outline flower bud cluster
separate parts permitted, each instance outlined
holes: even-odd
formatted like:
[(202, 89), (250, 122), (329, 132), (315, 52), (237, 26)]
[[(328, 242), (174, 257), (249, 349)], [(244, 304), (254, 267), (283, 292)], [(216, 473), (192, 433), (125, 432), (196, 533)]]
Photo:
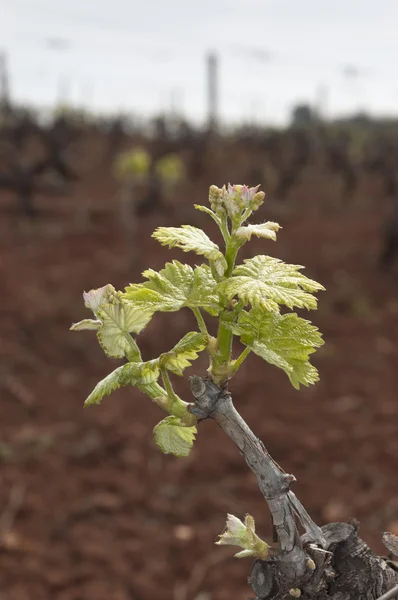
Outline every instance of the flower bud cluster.
[(232, 220), (237, 220), (246, 210), (250, 209), (253, 211), (258, 209), (264, 201), (265, 196), (264, 192), (258, 190), (260, 186), (252, 187), (251, 188), (245, 185), (232, 185), (228, 184), (228, 187), (224, 186), (221, 189), (214, 185), (211, 186), (209, 192), (209, 200), (212, 210), (219, 216), (227, 215)]

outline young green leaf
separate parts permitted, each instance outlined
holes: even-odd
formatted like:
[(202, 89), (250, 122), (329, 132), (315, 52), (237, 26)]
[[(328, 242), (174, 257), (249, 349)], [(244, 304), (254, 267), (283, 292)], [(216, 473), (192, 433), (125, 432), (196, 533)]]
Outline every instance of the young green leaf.
[(244, 264), (237, 266), (234, 270), (231, 278), (219, 284), (219, 289), (231, 301), (237, 295), (245, 305), (250, 304), (254, 307), (258, 307), (268, 311), (279, 312), (279, 305), (283, 304), (291, 308), (295, 307), (311, 309), (316, 309), (317, 301), (313, 293), (324, 289), (322, 285), (308, 278), (298, 271), (304, 267), (287, 264), (278, 259), (268, 256), (260, 255), (253, 258), (244, 260)]
[(121, 358), (126, 356), (132, 360), (131, 351), (135, 352), (135, 348), (132, 349), (130, 332), (139, 333), (147, 324), (151, 320), (152, 313), (125, 301), (118, 301), (120, 302), (104, 303), (98, 311), (98, 316), (102, 321), (102, 325), (97, 334), (101, 345), (107, 355), (113, 358)]
[(219, 299), (217, 291), (217, 283), (213, 277), (209, 266), (203, 265), (194, 268), (175, 260), (170, 263), (166, 263), (165, 268), (158, 272), (151, 269), (146, 270), (143, 274), (150, 281), (139, 284), (130, 284), (122, 296), (137, 305), (149, 308), (153, 311), (179, 311), (182, 307), (197, 308), (202, 308), (215, 317), (220, 312)]
[(229, 545), (242, 547), (243, 551), (236, 553), (235, 557), (239, 558), (248, 557), (256, 557), (264, 560), (268, 557), (272, 549), (267, 543), (257, 536), (255, 532), (255, 523), (254, 518), (250, 515), (246, 515), (244, 523), (234, 515), (228, 514), (225, 532), (219, 536), (220, 539), (215, 543), (218, 545)]
[(136, 385), (140, 385), (144, 387), (148, 386), (158, 380), (160, 374), (159, 359), (154, 359), (149, 361), (138, 363), (138, 367), (137, 371), (138, 375)]
[(183, 370), (191, 365), (190, 361), (194, 360), (198, 358), (198, 353), (204, 350), (207, 344), (207, 340), (206, 336), (196, 332), (189, 332), (175, 345), (173, 349), (168, 352), (161, 355), (159, 359), (159, 365), (179, 375), (183, 375)]
[(144, 387), (154, 382), (158, 379), (160, 373), (159, 368), (155, 361), (150, 361), (145, 363), (139, 362), (133, 363), (129, 363), (119, 367), (98, 383), (85, 402), (85, 406), (96, 404), (100, 404), (104, 396), (110, 395), (114, 391), (123, 386), (131, 385)]
[(243, 240), (250, 240), (253, 235), (271, 240), (276, 241), (276, 234), (280, 228), (280, 225), (274, 222), (266, 222), (266, 223), (254, 225), (249, 225), (238, 228), (234, 235)]
[(100, 320), (89, 319), (85, 319), (72, 325), (70, 329), (71, 331), (92, 330), (98, 330), (101, 325), (102, 324)]
[(217, 273), (222, 276), (227, 268), (227, 264), (224, 256), (217, 245), (200, 229), (189, 225), (183, 225), (180, 227), (158, 227), (152, 235), (156, 239), (163, 245), (168, 245), (170, 248), (177, 247), (181, 249), (185, 252), (192, 251), (204, 256), (214, 264)]
[(307, 386), (316, 382), (319, 378), (316, 368), (309, 363), (309, 356), (324, 343), (320, 333), (317, 328), (308, 321), (301, 318), (295, 313), (281, 315), (277, 313), (267, 313), (259, 309), (253, 309), (249, 312), (244, 311), (239, 315), (237, 324), (230, 325), (233, 333), (240, 336), (241, 341), (255, 353), (268, 362), (284, 370), (295, 388), (299, 389), (300, 383)]
[(107, 356), (114, 358), (122, 358), (126, 356), (130, 360), (140, 360), (140, 353), (130, 333), (140, 333), (150, 320), (153, 313), (149, 306), (136, 305), (124, 299), (121, 293), (115, 291), (112, 285), (107, 285), (102, 288), (83, 294), (86, 306), (92, 310), (97, 318), (96, 320), (87, 319), (73, 325), (71, 330), (96, 329), (98, 339)]
[(178, 457), (184, 457), (188, 455), (193, 445), (197, 431), (195, 426), (185, 427), (179, 418), (173, 416), (169, 416), (156, 425), (153, 431), (155, 442), (164, 454), (172, 454)]

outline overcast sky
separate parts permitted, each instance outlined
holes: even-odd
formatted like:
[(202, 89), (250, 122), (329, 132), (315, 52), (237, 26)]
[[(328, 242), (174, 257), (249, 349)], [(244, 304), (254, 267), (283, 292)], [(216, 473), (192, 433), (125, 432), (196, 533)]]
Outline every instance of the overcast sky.
[(284, 122), (296, 101), (316, 102), (319, 96), (328, 115), (366, 108), (370, 113), (398, 114), (398, 0), (53, 0), (0, 0), (0, 49), (7, 50), (11, 76), (11, 92), (16, 99), (52, 106), (60, 97), (73, 104), (103, 110), (130, 110), (147, 115), (174, 105), (188, 117), (202, 119), (206, 116), (206, 88), (205, 55), (212, 48), (219, 53), (220, 113), (224, 120), (253, 119), (261, 123)]

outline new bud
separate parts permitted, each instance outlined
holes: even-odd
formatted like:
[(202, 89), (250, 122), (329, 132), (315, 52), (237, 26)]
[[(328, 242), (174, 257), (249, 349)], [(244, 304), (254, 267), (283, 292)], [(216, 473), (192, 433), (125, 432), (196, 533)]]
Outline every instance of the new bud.
[(215, 543), (219, 545), (230, 545), (242, 547), (244, 550), (239, 552), (234, 556), (238, 558), (251, 557), (255, 557), (265, 560), (273, 550), (267, 543), (257, 536), (255, 532), (255, 523), (252, 515), (246, 515), (244, 523), (234, 515), (228, 514), (225, 532), (219, 536), (220, 539)]
[(255, 187), (249, 188), (249, 187), (245, 185), (243, 186), (238, 186), (242, 188), (242, 199), (244, 204), (244, 208), (246, 209), (250, 206), (252, 206), (253, 199), (255, 196), (260, 186), (259, 185)]
[(265, 195), (264, 192), (258, 192), (259, 186), (253, 187), (249, 187), (245, 185), (228, 185), (228, 189), (224, 195), (224, 204), (229, 216), (233, 220), (237, 217), (241, 217), (244, 212), (248, 209), (255, 210), (263, 203)]
[(211, 185), (209, 191), (209, 202), (213, 211), (218, 215), (225, 214), (225, 208), (223, 204), (223, 196), (225, 191), (225, 187), (221, 189), (214, 185)]
[(234, 185), (228, 184), (228, 189), (224, 191), (223, 200), (224, 205), (229, 217), (230, 217), (233, 221), (235, 217), (239, 216), (244, 208), (244, 205), (242, 199), (242, 185)]
[(264, 192), (258, 192), (259, 186), (253, 187), (249, 187), (245, 185), (234, 185), (228, 184), (228, 187), (223, 186), (222, 188), (212, 185), (209, 190), (209, 200), (212, 210), (219, 216), (227, 214), (230, 219), (234, 222), (240, 223), (241, 218), (243, 214), (249, 215), (247, 211), (257, 210), (264, 201), (265, 196)]
[(263, 203), (265, 198), (265, 193), (262, 191), (258, 191), (260, 192), (255, 193), (251, 201), (251, 206), (253, 210), (257, 210)]

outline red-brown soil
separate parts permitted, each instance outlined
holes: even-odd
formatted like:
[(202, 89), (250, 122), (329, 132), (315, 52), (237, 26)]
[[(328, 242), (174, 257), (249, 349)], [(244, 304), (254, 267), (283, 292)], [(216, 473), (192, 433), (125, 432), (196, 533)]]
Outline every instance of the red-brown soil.
[[(83, 409), (83, 401), (97, 381), (118, 365), (104, 356), (92, 332), (69, 333), (70, 324), (88, 315), (82, 303), (81, 291), (111, 282), (118, 288), (139, 279), (143, 267), (159, 268), (169, 259), (194, 260), (185, 255), (160, 248), (148, 235), (158, 224), (173, 224), (172, 215), (154, 215), (140, 222), (133, 241), (126, 242), (111, 204), (116, 193), (108, 176), (97, 174), (78, 185), (72, 197), (38, 202), (46, 210), (36, 223), (27, 224), (12, 212), (13, 197), (1, 196), (0, 451), (0, 594), (3, 600), (242, 600), (251, 595), (246, 581), (251, 561), (232, 559), (233, 549), (214, 546), (214, 541), (223, 528), (227, 513), (254, 515), (260, 535), (270, 535), (269, 513), (253, 478), (235, 447), (212, 422), (202, 422), (192, 456), (182, 460), (160, 454), (150, 433), (162, 415), (155, 405), (132, 389), (118, 390), (98, 408)], [(355, 517), (361, 521), (363, 538), (382, 553), (381, 532), (398, 528), (398, 282), (396, 276), (379, 272), (376, 263), (384, 207), (358, 199), (350, 207), (333, 206), (329, 182), (326, 186), (304, 185), (281, 210), (275, 201), (261, 207), (261, 218), (279, 220), (284, 227), (277, 243), (255, 242), (249, 252), (273, 253), (288, 261), (307, 265), (307, 274), (322, 282), (328, 290), (320, 295), (319, 311), (310, 315), (323, 332), (327, 344), (314, 357), (322, 381), (311, 389), (294, 390), (283, 373), (251, 356), (230, 387), (239, 410), (276, 459), (288, 471), (296, 474), (295, 492), (318, 524)], [(146, 359), (166, 349), (195, 324), (189, 313), (160, 315), (141, 336)], [(206, 185), (181, 195), (186, 205), (173, 221), (206, 221), (188, 205), (206, 195)], [(206, 365), (201, 359), (192, 371), (203, 375)], [(179, 391), (188, 398), (187, 383), (179, 381)]]

